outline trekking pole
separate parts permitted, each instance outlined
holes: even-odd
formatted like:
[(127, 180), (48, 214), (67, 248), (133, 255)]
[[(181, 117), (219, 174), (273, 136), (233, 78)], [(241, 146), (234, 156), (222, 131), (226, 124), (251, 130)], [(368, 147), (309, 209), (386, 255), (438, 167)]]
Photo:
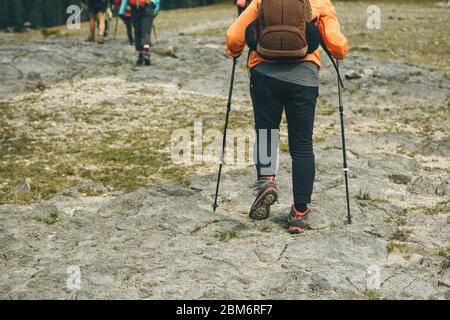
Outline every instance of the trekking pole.
[(159, 42), (157, 35), (156, 28), (156, 26), (154, 26), (152, 27), (155, 39), (155, 43), (158, 44)]
[(215, 196), (213, 206), (213, 211), (215, 212), (218, 206), (217, 202), (220, 183), (222, 169), (224, 162), (224, 158), (226, 143), (226, 136), (229, 118), (229, 116), (231, 109), (231, 103), (234, 80), (235, 70), (237, 59), (235, 56), (233, 59), (233, 62), (231, 76), (230, 85), (226, 110), (225, 124), (224, 129), (222, 148), (220, 160), (219, 165), (218, 177), (217, 180)]
[(342, 87), (341, 89), (342, 84), (340, 80), (339, 73), (339, 61), (340, 60), (336, 59), (336, 63), (338, 74), (338, 85), (339, 107), (340, 120), (341, 130), (342, 145), (343, 157), (343, 166), (345, 182), (346, 195), (347, 213), (347, 220), (350, 225), (352, 220), (350, 209), (349, 194), (348, 177), (348, 169), (346, 153), (345, 135), (344, 126), (344, 108), (342, 102)]
[(116, 40), (117, 33), (118, 29), (118, 23), (119, 17), (120, 16), (116, 15), (115, 23), (114, 36), (114, 40)]

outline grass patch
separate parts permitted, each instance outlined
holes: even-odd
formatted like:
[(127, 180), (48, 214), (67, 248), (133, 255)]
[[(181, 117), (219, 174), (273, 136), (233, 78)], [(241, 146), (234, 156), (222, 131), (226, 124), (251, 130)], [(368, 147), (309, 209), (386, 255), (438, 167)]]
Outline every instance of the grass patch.
[(368, 191), (364, 191), (360, 189), (358, 193), (355, 197), (357, 200), (365, 200), (363, 201), (371, 200), (372, 198), (369, 192)]
[(38, 217), (39, 216), (34, 216), (33, 219), (37, 221), (46, 223), (47, 225), (51, 225), (56, 223), (58, 220), (58, 213), (56, 212), (51, 212), (46, 218)]
[(426, 206), (422, 205), (412, 208), (413, 210), (417, 210), (422, 211), (427, 215), (434, 216), (432, 215), (442, 214), (446, 214), (450, 213), (450, 207), (448, 206), (449, 200), (445, 200), (447, 201), (442, 201), (438, 203), (434, 206)]
[(405, 254), (409, 252), (407, 245), (402, 243), (397, 243), (396, 241), (392, 240), (391, 240), (387, 246), (387, 250), (388, 254), (392, 253), (397, 252)]
[(357, 172), (354, 171), (350, 172), (349, 177), (349, 178), (354, 179), (359, 177)]
[(337, 107), (332, 105), (325, 100), (319, 100), (317, 104), (316, 114), (323, 116), (329, 116), (335, 114), (337, 111)]
[(376, 290), (366, 288), (363, 292), (364, 295), (366, 296), (367, 300), (381, 300), (381, 297)]
[(376, 202), (385, 203), (389, 203), (389, 200), (387, 198), (379, 197), (375, 197), (371, 199), (372, 201)]
[[(101, 183), (113, 190), (132, 191), (143, 186), (165, 180), (173, 181), (185, 185), (189, 183), (184, 179), (199, 169), (215, 164), (196, 164), (178, 165), (171, 161), (171, 136), (173, 131), (180, 128), (189, 129), (193, 138), (192, 119), (203, 118), (204, 130), (217, 127), (213, 119), (222, 119), (222, 108), (217, 107), (227, 104), (220, 98), (197, 95), (180, 95), (171, 102), (178, 108), (167, 108), (167, 102), (160, 88), (146, 90), (145, 98), (149, 101), (141, 99), (142, 105), (114, 105), (106, 101), (96, 104), (83, 103), (79, 98), (70, 96), (64, 102), (31, 94), (14, 103), (0, 102), (0, 179), (3, 183), (0, 193), (0, 204), (9, 203), (25, 204), (45, 200), (66, 189), (85, 182)], [(230, 121), (230, 127), (250, 127), (251, 117), (237, 117)], [(31, 191), (16, 194), (12, 191), (14, 187), (26, 179), (30, 180)], [(88, 190), (87, 195), (96, 196), (103, 194), (98, 190)], [(212, 107), (213, 111), (205, 117), (204, 110)], [(143, 96), (138, 93), (127, 94), (131, 100), (134, 95)], [(27, 126), (15, 126), (21, 122), (26, 122)], [(157, 118), (149, 117), (149, 114), (158, 114)], [(41, 107), (51, 104), (50, 108)], [(61, 117), (63, 113), (70, 116)]]
[(60, 31), (57, 29), (54, 28), (50, 29), (44, 28), (40, 30), (40, 31), (43, 37), (46, 38), (52, 36), (58, 36), (60, 35)]
[(396, 218), (396, 222), (399, 226), (403, 226), (406, 225), (406, 219), (401, 217), (397, 219)]
[(391, 240), (395, 240), (403, 242), (407, 241), (411, 232), (410, 230), (398, 230), (391, 236)]
[(227, 242), (231, 240), (232, 239), (237, 237), (237, 232), (234, 230), (228, 230), (224, 231), (218, 231), (215, 235), (215, 236), (219, 241), (223, 242)]
[(437, 255), (443, 257), (447, 259), (450, 259), (450, 245), (449, 247), (438, 250), (438, 251)]
[(272, 232), (272, 228), (271, 226), (266, 224), (262, 224), (257, 226), (257, 230), (264, 233), (268, 233)]
[[(444, 70), (449, 70), (450, 66), (448, 53), (450, 49), (450, 43), (446, 40), (448, 35), (442, 27), (448, 19), (448, 11), (431, 4), (424, 11), (420, 2), (412, 1), (383, 1), (378, 3), (382, 12), (387, 14), (383, 16), (381, 29), (363, 31), (354, 25), (365, 26), (367, 15), (360, 13), (365, 13), (367, 9), (367, 1), (359, 2), (349, 1), (335, 4), (339, 18), (344, 21), (341, 25), (343, 33), (347, 36), (352, 51), (382, 59), (396, 61), (409, 62), (427, 65), (432, 63)], [(420, 42), (410, 40), (409, 33), (413, 33), (422, 39)], [(413, 71), (404, 79), (421, 75), (421, 71)], [(434, 26), (428, 26), (431, 20), (435, 21)], [(360, 50), (353, 50), (359, 46)], [(352, 23), (344, 23), (351, 20)]]
[(100, 190), (100, 189), (93, 187), (87, 187), (83, 192), (86, 196), (91, 197), (95, 197), (100, 196), (104, 194), (104, 191)]

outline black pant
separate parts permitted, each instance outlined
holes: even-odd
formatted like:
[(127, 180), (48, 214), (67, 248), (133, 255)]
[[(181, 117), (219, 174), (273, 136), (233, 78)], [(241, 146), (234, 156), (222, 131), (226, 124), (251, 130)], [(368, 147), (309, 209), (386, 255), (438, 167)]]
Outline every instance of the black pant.
[(144, 5), (139, 7), (131, 6), (132, 19), (135, 35), (135, 45), (136, 51), (142, 51), (144, 46), (147, 45), (151, 46), (151, 33), (154, 16), (154, 12), (153, 5)]
[(315, 165), (312, 138), (316, 103), (319, 92), (318, 87), (308, 87), (279, 80), (254, 71), (251, 74), (250, 91), (253, 104), (256, 134), (257, 134), (255, 160), (258, 175), (276, 175), (277, 162), (276, 155), (278, 148), (278, 132), (284, 107), (288, 124), (288, 134), (289, 146), (292, 164), (293, 194), (295, 203), (310, 203), (315, 174)]
[(132, 19), (133, 18), (122, 15), (121, 17), (120, 15), (121, 20), (123, 21), (126, 27), (128, 40), (130, 44), (132, 44), (134, 43), (133, 32)]
[(88, 10), (91, 15), (95, 15), (99, 13), (100, 12), (105, 13), (107, 9), (108, 5), (108, 1), (104, 0), (99, 1), (97, 0), (88, 0), (87, 4), (88, 6)]

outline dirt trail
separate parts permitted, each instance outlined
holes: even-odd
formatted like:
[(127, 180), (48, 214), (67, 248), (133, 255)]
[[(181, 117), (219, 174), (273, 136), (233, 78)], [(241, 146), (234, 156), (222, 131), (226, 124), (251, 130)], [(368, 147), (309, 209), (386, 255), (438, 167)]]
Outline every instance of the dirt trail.
[[(217, 213), (212, 213), (211, 206), (215, 183), (215, 165), (197, 166), (182, 183), (149, 181), (148, 185), (131, 192), (97, 181), (95, 174), (103, 168), (101, 163), (77, 164), (91, 173), (92, 180), (58, 192), (51, 199), (25, 205), (10, 203), (0, 205), (0, 298), (22, 299), (27, 298), (87, 299), (92, 298), (156, 299), (205, 298), (243, 299), (248, 298), (335, 298), (368, 299), (387, 298), (450, 299), (450, 185), (450, 124), (449, 103), (450, 75), (431, 67), (379, 60), (352, 53), (342, 66), (347, 77), (345, 94), (346, 120), (349, 154), (351, 203), (355, 223), (346, 226), (335, 77), (330, 63), (324, 58), (321, 73), (321, 96), (317, 113), (315, 139), (317, 174), (308, 234), (304, 237), (292, 237), (286, 233), (286, 213), (291, 202), (290, 163), (288, 155), (283, 152), (278, 178), (281, 190), (280, 199), (267, 222), (251, 222), (246, 214), (252, 201), (251, 188), (255, 178), (252, 166), (227, 167), (221, 189), (221, 205)], [(164, 154), (170, 149), (169, 130), (191, 127), (193, 119), (202, 118), (212, 126), (221, 129), (231, 61), (224, 56), (223, 30), (231, 21), (232, 16), (207, 24), (198, 23), (183, 32), (161, 30), (153, 56), (153, 67), (135, 68), (131, 49), (114, 40), (101, 47), (89, 45), (77, 37), (56, 36), (22, 43), (8, 35), (0, 34), (0, 90), (3, 106), (1, 119), (3, 152), (0, 191), (13, 188), (16, 182), (6, 172), (12, 161), (8, 154), (16, 140), (6, 134), (11, 131), (14, 137), (26, 136), (45, 150), (36, 158), (13, 158), (17, 165), (27, 160), (29, 166), (41, 161), (52, 167), (51, 157), (70, 162), (85, 151), (79, 150), (67, 156), (45, 151), (48, 144), (65, 151), (76, 144), (101, 149), (104, 138), (108, 140), (107, 149), (124, 148), (136, 132), (145, 131), (151, 152)], [(238, 70), (232, 116), (233, 127), (251, 128), (251, 109), (248, 94), (248, 79), (242, 56)], [(76, 290), (66, 286), (71, 280), (70, 267), (81, 268), (81, 288)], [(145, 173), (165, 177), (156, 166)], [(42, 171), (51, 179), (52, 168)], [(88, 156), (96, 160), (94, 151)]]

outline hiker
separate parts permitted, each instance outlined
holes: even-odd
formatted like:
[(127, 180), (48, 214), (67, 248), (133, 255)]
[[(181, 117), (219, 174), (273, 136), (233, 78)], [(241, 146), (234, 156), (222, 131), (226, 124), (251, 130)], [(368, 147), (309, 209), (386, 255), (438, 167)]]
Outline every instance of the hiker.
[(114, 16), (113, 12), (114, 8), (114, 5), (110, 5), (108, 4), (105, 15), (105, 25), (104, 34), (104, 38), (108, 37), (110, 30), (111, 22)]
[(90, 34), (87, 41), (91, 42), (95, 42), (95, 32), (96, 22), (98, 19), (98, 28), (97, 43), (104, 44), (105, 24), (106, 16), (106, 12), (109, 5), (114, 6), (114, 0), (81, 0), (81, 8), (87, 8), (89, 12), (90, 20)]
[(119, 16), (120, 18), (124, 23), (126, 27), (127, 35), (129, 44), (132, 45), (134, 44), (133, 29), (131, 14), (131, 9), (130, 5), (127, 4), (127, 1), (117, 0), (116, 0), (116, 4), (119, 8)]
[(153, 21), (159, 10), (160, 6), (160, 0), (124, 0), (131, 6), (131, 16), (134, 29), (134, 41), (138, 59), (137, 60), (137, 65), (139, 66), (143, 65), (150, 66), (151, 64), (150, 56), (151, 42), (151, 33)]
[[(311, 201), (311, 197), (315, 175), (315, 164), (312, 141), (316, 101), (319, 94), (319, 79), (320, 57), (319, 50), (308, 52), (306, 47), (299, 47), (305, 40), (300, 40), (299, 32), (305, 34), (305, 24), (300, 24), (296, 21), (312, 21), (318, 27), (317, 38), (321, 38), (332, 56), (338, 59), (343, 59), (348, 51), (348, 41), (341, 32), (335, 10), (330, 0), (283, 0), (283, 6), (290, 6), (288, 10), (282, 10), (276, 0), (254, 0), (248, 7), (227, 30), (227, 52), (229, 56), (236, 57), (240, 56), (246, 43), (245, 35), (247, 26), (257, 19), (260, 27), (260, 35), (257, 44), (256, 51), (252, 51), (249, 56), (248, 67), (250, 71), (250, 91), (253, 107), (256, 135), (255, 165), (257, 173), (256, 198), (249, 211), (249, 218), (259, 220), (266, 219), (270, 214), (270, 207), (278, 198), (278, 188), (275, 180), (277, 164), (278, 135), (284, 107), (288, 125), (288, 137), (290, 154), (292, 162), (293, 195), (294, 201), (288, 216), (289, 225), (288, 232), (295, 234), (304, 234), (305, 219), (311, 211), (308, 205)], [(265, 14), (257, 15), (263, 8)], [(293, 60), (288, 57), (304, 57)], [(290, 25), (286, 28), (283, 22)]]
[[(113, 9), (108, 5), (105, 14), (105, 26), (103, 34), (103, 37), (106, 38), (108, 37), (110, 28), (110, 24), (113, 17)], [(97, 18), (97, 22), (96, 24), (98, 29), (99, 27), (100, 22)]]
[(234, 0), (234, 2), (237, 8), (238, 16), (246, 9), (252, 0)]

